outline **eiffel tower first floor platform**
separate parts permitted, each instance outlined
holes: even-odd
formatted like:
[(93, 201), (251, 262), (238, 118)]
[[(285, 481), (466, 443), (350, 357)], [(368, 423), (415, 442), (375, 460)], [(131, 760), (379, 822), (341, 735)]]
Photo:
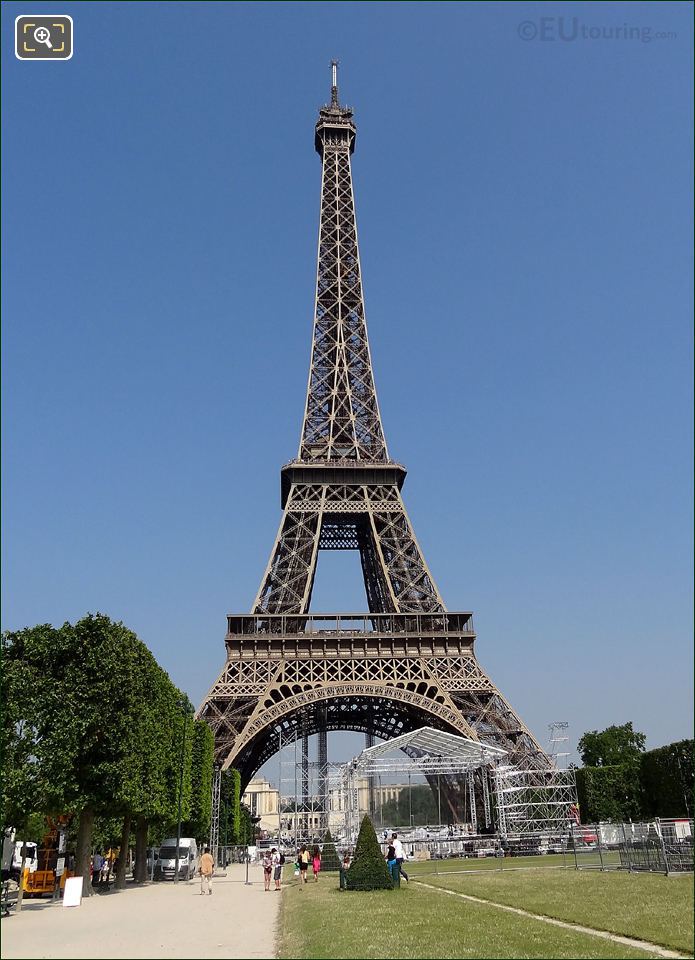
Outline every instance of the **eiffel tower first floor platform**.
[(224, 768), (234, 766), (241, 774), (242, 790), (260, 767), (284, 745), (301, 737), (332, 730), (360, 731), (385, 740), (427, 726), (504, 748), (511, 762), (546, 768), (550, 760), (479, 664), (474, 653), (474, 634), (472, 613), (443, 611), (434, 613), (229, 615), (226, 664), (197, 712), (214, 732), (216, 760)]

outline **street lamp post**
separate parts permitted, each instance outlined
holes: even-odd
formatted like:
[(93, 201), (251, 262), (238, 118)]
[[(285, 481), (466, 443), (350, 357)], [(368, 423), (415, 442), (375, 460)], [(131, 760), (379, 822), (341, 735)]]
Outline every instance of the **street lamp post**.
[(188, 702), (182, 704), (184, 712), (184, 720), (180, 754), (179, 787), (178, 791), (177, 838), (176, 849), (174, 882), (179, 882), (180, 849), (181, 831), (182, 803), (182, 797), (184, 770), (185, 746), (187, 730), (188, 714)]

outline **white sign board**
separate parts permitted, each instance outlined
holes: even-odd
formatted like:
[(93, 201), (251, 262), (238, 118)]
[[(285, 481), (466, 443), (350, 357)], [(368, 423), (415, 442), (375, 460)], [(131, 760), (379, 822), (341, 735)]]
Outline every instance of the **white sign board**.
[(80, 906), (82, 895), (83, 877), (71, 877), (66, 880), (65, 884), (63, 902), (64, 907)]
[(65, 857), (57, 858), (56, 871), (56, 876), (61, 876), (65, 869)]

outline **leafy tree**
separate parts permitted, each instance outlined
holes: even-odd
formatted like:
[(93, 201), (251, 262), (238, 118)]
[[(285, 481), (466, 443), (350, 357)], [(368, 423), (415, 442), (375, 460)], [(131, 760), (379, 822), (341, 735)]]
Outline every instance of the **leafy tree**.
[(119, 844), (123, 853), (119, 860), (116, 876), (116, 886), (124, 886), (127, 851), (130, 845), (131, 829), (135, 832), (136, 861), (134, 874), (136, 882), (146, 881), (146, 850), (150, 823), (176, 823), (177, 819), (182, 735), (185, 727), (187, 734), (184, 750), (184, 788), (182, 792), (182, 817), (189, 817), (191, 788), (190, 781), (190, 763), (192, 748), (192, 723), (185, 721), (184, 713), (192, 714), (193, 708), (188, 699), (177, 689), (146, 647), (131, 633), (126, 640), (129, 668), (128, 691), (128, 710), (131, 717), (119, 764), (123, 780), (121, 793), (112, 798), (111, 812), (120, 811), (123, 820)]
[(346, 874), (346, 884), (348, 890), (360, 890), (393, 889), (393, 882), (382, 852), (379, 846), (374, 828), (369, 817), (365, 816), (362, 821), (355, 849), (354, 859)]
[[(0, 693), (2, 700), (1, 750), (2, 754), (2, 821), (4, 826), (13, 826), (21, 833), (25, 833), (29, 818), (36, 812), (37, 766), (34, 754), (34, 744), (37, 732), (31, 720), (31, 709), (36, 692), (36, 683), (41, 680), (37, 670), (25, 661), (22, 655), (27, 638), (27, 631), (20, 631), (14, 634), (2, 634), (2, 659), (0, 663)], [(45, 624), (32, 629), (38, 634), (43, 634), (45, 645), (49, 647), (57, 632), (51, 625)]]
[(341, 865), (330, 830), (327, 830), (324, 839), (321, 854), (321, 870), (327, 872), (334, 872), (339, 870)]
[(240, 805), (240, 776), (239, 771), (233, 768), (228, 768), (222, 775), (220, 789), (220, 837), (223, 845), (232, 845), (241, 843), (240, 837), (240, 818), (241, 814)]
[(214, 768), (214, 736), (209, 726), (203, 721), (194, 721), (192, 732), (191, 790), (190, 814), (184, 825), (184, 835), (205, 839), (209, 836), (212, 810), (212, 784)]
[(590, 767), (600, 767), (627, 764), (638, 764), (645, 747), (646, 738), (645, 734), (633, 730), (632, 721), (618, 726), (611, 726), (602, 731), (590, 731), (584, 734), (578, 743), (578, 751), (585, 766)]
[(248, 808), (241, 803), (241, 780), (239, 771), (233, 768), (228, 768), (222, 775), (220, 795), (220, 836), (224, 843), (232, 845), (246, 845), (254, 843), (256, 828), (251, 819), (251, 814)]
[(25, 827), (26, 839), (40, 842), (47, 831), (46, 819), (41, 813), (35, 812), (28, 815)]
[(257, 829), (256, 825), (253, 823), (250, 810), (244, 804), (240, 804), (239, 819), (238, 843), (242, 845), (253, 845), (256, 839)]
[[(87, 864), (95, 803), (107, 784), (112, 787), (112, 774), (104, 765), (112, 762), (119, 749), (110, 739), (110, 731), (104, 721), (117, 692), (109, 685), (120, 679), (118, 668), (122, 661), (114, 644), (101, 642), (89, 633), (99, 633), (103, 625), (92, 618), (88, 624), (82, 622), (74, 628), (68, 624), (58, 629), (45, 625), (4, 635), (5, 657), (15, 691), (12, 702), (22, 701), (18, 727), (29, 733), (32, 762), (32, 797), (37, 809), (47, 812), (72, 810), (80, 813), (80, 830), (78, 834), (78, 871), (85, 876), (85, 893), (90, 892)], [(124, 732), (115, 724), (116, 736)]]
[[(84, 894), (91, 893), (89, 866), (93, 826), (97, 815), (123, 817), (121, 877), (123, 881), (131, 817), (137, 814), (139, 826), (150, 818), (173, 819), (179, 766), (176, 731), (181, 729), (181, 695), (144, 645), (122, 624), (98, 613), (58, 629), (45, 625), (6, 634), (3, 640), (4, 658), (3, 682), (11, 708), (3, 729), (3, 760), (5, 817), (33, 811), (74, 813), (78, 818), (76, 869), (84, 878)], [(190, 776), (188, 772), (183, 799), (183, 816), (189, 816)]]
[(92, 844), (95, 850), (101, 850), (102, 853), (111, 848), (115, 848), (119, 846), (122, 834), (122, 818), (101, 815), (95, 817), (92, 835)]
[(693, 794), (695, 786), (693, 756), (695, 744), (693, 740), (683, 740), (644, 753), (641, 758), (640, 777), (642, 796), (643, 815), (647, 817), (691, 817), (693, 809)]
[(576, 772), (577, 793), (582, 823), (594, 823), (606, 821), (619, 822), (630, 820), (639, 820), (641, 815), (641, 802), (639, 776), (639, 769), (630, 764), (579, 768)]

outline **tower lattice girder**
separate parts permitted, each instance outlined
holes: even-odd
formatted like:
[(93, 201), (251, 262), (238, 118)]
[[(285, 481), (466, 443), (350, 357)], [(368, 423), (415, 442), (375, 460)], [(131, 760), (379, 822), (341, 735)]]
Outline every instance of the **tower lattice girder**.
[[(351, 110), (339, 104), (334, 72), (331, 103), (320, 110), (315, 143), (322, 160), (322, 187), (313, 340), (306, 402), (298, 458), (281, 469), (282, 521), (251, 614), (228, 617), (226, 664), (198, 711), (214, 730), (217, 761), (240, 769), (243, 785), (282, 744), (328, 730), (348, 729), (387, 739), (426, 724), (500, 746), (527, 765), (546, 767), (550, 761), (475, 658), (472, 614), (448, 612), (417, 542), (400, 492), (407, 471), (389, 458), (376, 395), (365, 318), (351, 170), (356, 131)], [(369, 610), (368, 614), (319, 616), (308, 613), (319, 551), (359, 550)]]
[[(379, 477), (368, 482), (359, 482), (359, 476), (370, 472), (360, 466), (354, 472), (356, 482), (310, 484), (291, 482), (282, 520), (268, 566), (254, 605), (256, 613), (308, 612), (318, 553), (322, 549), (359, 549), (369, 607), (373, 612), (438, 611), (445, 609), (443, 602), (415, 538), (397, 483), (386, 485), (379, 482)], [(350, 472), (348, 467), (337, 468), (342, 473)], [(326, 473), (335, 472), (327, 466)]]

